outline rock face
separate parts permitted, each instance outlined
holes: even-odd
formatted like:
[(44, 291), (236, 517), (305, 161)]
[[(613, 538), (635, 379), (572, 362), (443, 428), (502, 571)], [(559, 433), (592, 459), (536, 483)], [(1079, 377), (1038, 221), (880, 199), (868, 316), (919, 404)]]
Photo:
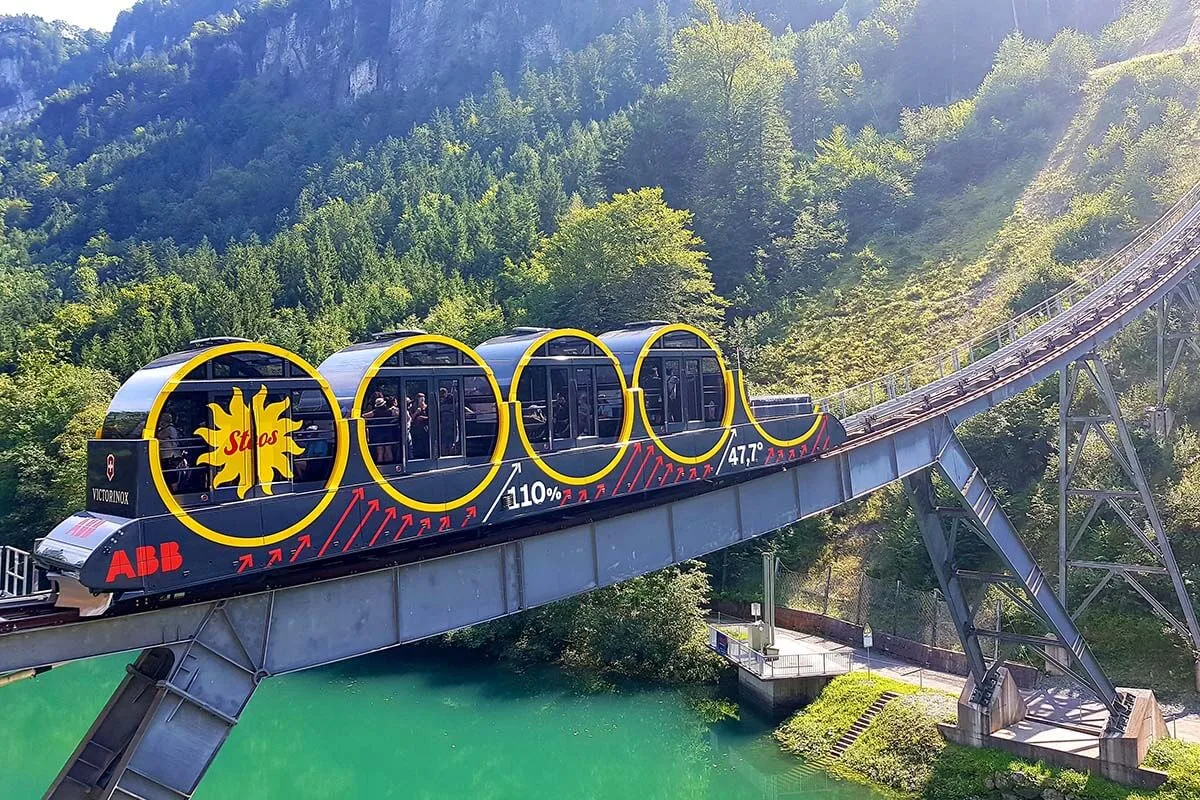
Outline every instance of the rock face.
[(99, 61), (104, 36), (94, 31), (87, 31), (59, 22), (47, 23), (36, 16), (0, 16), (0, 124), (16, 123), (31, 118), (40, 110), (42, 98), (73, 81), (84, 80)]
[[(419, 91), (429, 88), (472, 88), (460, 85), (466, 78), (496, 71), (512, 78), (524, 68), (545, 66), (558, 60), (564, 51), (581, 47), (596, 36), (611, 29), (615, 21), (639, 11), (653, 12), (657, 0), (298, 0), (285, 7), (263, 9), (237, 31), (241, 50), (251, 57), (255, 74), (320, 91), (336, 102), (346, 102), (380, 91)], [(689, 8), (688, 0), (669, 0), (668, 13), (679, 14)]]

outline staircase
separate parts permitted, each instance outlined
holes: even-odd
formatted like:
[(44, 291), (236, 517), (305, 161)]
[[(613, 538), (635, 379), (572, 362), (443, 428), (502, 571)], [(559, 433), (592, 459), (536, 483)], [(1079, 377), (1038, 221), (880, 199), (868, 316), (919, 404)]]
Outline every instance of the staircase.
[(896, 692), (885, 691), (872, 704), (851, 726), (837, 741), (831, 749), (830, 756), (834, 758), (840, 758), (844, 753), (861, 735), (867, 728), (872, 720), (877, 716), (890, 701), (899, 696)]

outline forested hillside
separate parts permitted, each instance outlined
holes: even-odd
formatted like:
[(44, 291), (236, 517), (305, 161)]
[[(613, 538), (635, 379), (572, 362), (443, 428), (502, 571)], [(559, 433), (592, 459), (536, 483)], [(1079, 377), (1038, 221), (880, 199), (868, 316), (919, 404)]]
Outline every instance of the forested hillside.
[[(82, 502), (83, 445), (116, 385), (138, 366), (201, 335), (241, 335), (293, 348), (314, 362), (373, 331), (415, 325), (476, 342), (520, 324), (572, 324), (599, 330), (640, 318), (678, 318), (710, 328), (761, 388), (822, 393), (888, 370), (1034, 303), (1128, 238), (1198, 179), (1200, 51), (1187, 45), (1194, 12), (1188, 0), (744, 0), (734, 3), (634, 0), (477, 0), (449, 5), (400, 0), (144, 0), (122, 15), (110, 37), (21, 18), (0, 19), (0, 103), (9, 122), (0, 133), (0, 541), (25, 544)], [(1017, 399), (1009, 413), (970, 427), (986, 466), (1035, 542), (1051, 542), (1054, 501), (1041, 476), (1053, 470), (1054, 387)], [(795, 557), (929, 585), (928, 571), (902, 501), (885, 495), (840, 518), (802, 527), (774, 541)], [(1190, 494), (1197, 437), (1186, 421), (1199, 396), (1182, 383), (1183, 439), (1171, 450), (1148, 446), (1187, 568), (1200, 568), (1200, 548), (1186, 544), (1200, 526), (1200, 506)], [(1120, 368), (1123, 387), (1142, 397), (1151, 359), (1132, 358)], [(753, 551), (717, 563), (722, 585), (735, 586)]]

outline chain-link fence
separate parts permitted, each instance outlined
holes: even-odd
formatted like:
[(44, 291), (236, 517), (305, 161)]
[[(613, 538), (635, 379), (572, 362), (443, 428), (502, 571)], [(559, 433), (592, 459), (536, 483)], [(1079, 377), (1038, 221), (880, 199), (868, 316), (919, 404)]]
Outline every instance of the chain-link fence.
[[(948, 606), (938, 590), (922, 591), (908, 587), (897, 581), (886, 581), (862, 575), (840, 579), (829, 569), (818, 575), (803, 575), (781, 568), (776, 583), (777, 603), (790, 608), (818, 613), (858, 625), (868, 624), (874, 629), (935, 647), (962, 652), (962, 648)], [(996, 630), (1002, 611), (998, 599), (988, 598), (979, 604), (974, 623), (975, 627)]]

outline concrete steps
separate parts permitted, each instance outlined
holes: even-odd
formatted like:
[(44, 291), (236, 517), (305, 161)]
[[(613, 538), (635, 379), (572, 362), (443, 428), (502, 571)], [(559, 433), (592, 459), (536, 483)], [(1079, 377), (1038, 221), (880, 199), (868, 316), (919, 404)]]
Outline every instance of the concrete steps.
[(861, 735), (869, 726), (874, 717), (878, 715), (889, 702), (899, 696), (896, 692), (886, 691), (867, 709), (835, 743), (831, 749), (830, 754), (832, 758), (840, 758), (845, 752)]

